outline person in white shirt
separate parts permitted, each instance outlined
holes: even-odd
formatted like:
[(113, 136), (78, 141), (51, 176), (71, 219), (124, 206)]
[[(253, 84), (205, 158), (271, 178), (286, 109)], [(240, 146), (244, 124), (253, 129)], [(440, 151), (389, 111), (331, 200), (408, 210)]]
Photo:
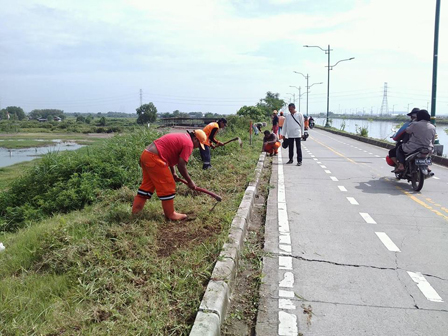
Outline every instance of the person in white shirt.
[(283, 126), (281, 130), (281, 134), (284, 138), (284, 141), (287, 141), (289, 152), (289, 160), (286, 164), (293, 164), (294, 148), (294, 143), (296, 144), (297, 160), (297, 166), (302, 166), (302, 161), (301, 140), (304, 134), (304, 117), (300, 112), (296, 112), (295, 106), (296, 105), (292, 103), (287, 106), (291, 114), (286, 114)]

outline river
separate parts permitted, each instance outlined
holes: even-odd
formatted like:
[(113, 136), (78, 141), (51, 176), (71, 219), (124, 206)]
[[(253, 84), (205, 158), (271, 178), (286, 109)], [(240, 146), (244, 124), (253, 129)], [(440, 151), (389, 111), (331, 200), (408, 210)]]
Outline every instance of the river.
[[(0, 147), (0, 167), (4, 167), (12, 165), (17, 163), (34, 160), (38, 157), (51, 152), (56, 152), (70, 150), (68, 151), (76, 150), (84, 146), (80, 145), (73, 142), (64, 142), (60, 140), (54, 140), (55, 144), (50, 146), (42, 147), (37, 147), (18, 149), (8, 149)], [(1, 141), (0, 144), (1, 147)]]
[[(401, 124), (397, 122), (385, 121), (370, 121), (366, 120), (344, 119), (339, 119), (333, 118), (331, 126), (341, 131), (341, 127), (345, 121), (345, 132), (356, 133), (357, 128), (365, 127), (368, 131), (368, 137), (384, 140), (387, 140), (393, 142), (390, 138), (395, 132), (391, 129), (398, 129)], [(448, 135), (445, 131), (448, 127), (447, 125), (438, 125), (437, 128), (437, 134), (439, 139), (439, 143), (444, 146), (444, 150), (443, 154), (446, 155), (448, 152)], [(315, 118), (315, 123), (321, 126), (325, 126), (326, 118)]]

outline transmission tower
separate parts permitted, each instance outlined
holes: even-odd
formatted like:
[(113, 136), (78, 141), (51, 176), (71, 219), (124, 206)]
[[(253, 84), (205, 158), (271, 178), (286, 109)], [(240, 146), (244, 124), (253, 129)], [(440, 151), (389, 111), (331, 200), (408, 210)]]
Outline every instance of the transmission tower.
[(388, 107), (387, 94), (387, 82), (384, 83), (384, 88), (382, 104), (381, 106), (380, 115), (383, 116), (383, 114), (388, 115), (389, 113)]

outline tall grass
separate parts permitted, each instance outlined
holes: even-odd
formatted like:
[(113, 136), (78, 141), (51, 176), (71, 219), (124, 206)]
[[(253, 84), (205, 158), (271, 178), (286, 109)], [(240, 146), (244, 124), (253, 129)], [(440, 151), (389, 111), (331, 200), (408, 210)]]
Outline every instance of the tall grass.
[[(235, 142), (212, 151), (213, 169), (203, 171), (198, 149), (188, 163), (189, 173), (197, 185), (213, 190), (223, 197), (223, 201), (210, 211), (216, 201), (206, 195), (196, 194), (183, 185), (178, 186), (175, 204), (177, 211), (189, 214), (189, 220), (181, 222), (166, 222), (159, 202), (156, 198), (149, 200), (140, 216), (131, 216), (130, 207), (141, 177), (137, 162), (143, 148), (159, 134), (144, 132), (115, 138), (100, 146), (83, 151), (74, 156), (51, 156), (35, 167), (4, 194), (27, 203), (11, 206), (39, 213), (43, 220), (28, 218), (22, 222), (10, 217), (5, 222), (9, 230), (0, 234), (0, 239), (7, 248), (0, 255), (0, 335), (187, 335), (190, 329), (214, 264), (247, 185), (253, 178), (262, 138), (256, 138), (252, 147), (245, 142), (242, 151)], [(37, 204), (49, 209), (39, 192), (38, 182), (51, 183), (50, 188), (42, 185), (40, 191), (48, 197), (47, 203), (57, 204), (70, 197), (63, 214), (57, 207), (48, 213), (41, 210)], [(234, 131), (230, 128), (218, 135), (222, 141), (238, 135), (247, 139), (246, 131)], [(78, 210), (71, 210), (72, 203), (77, 204)], [(68, 186), (78, 190), (72, 194)], [(26, 195), (28, 189), (32, 195)]]

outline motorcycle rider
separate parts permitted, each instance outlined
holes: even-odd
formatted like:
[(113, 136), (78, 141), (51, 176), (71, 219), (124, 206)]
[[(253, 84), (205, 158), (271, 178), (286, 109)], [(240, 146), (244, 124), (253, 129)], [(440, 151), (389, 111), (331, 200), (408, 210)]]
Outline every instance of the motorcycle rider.
[(416, 122), (412, 122), (404, 131), (410, 135), (409, 141), (399, 146), (397, 150), (397, 157), (399, 164), (396, 170), (397, 173), (404, 171), (405, 156), (411, 153), (423, 148), (428, 150), (432, 153), (434, 146), (436, 130), (435, 131), (435, 126), (430, 123), (430, 116), (427, 110), (421, 110), (417, 112), (417, 117)]
[(420, 109), (415, 107), (412, 111), (407, 114), (411, 119), (403, 124), (399, 130), (391, 137), (395, 142), (396, 140), (396, 144), (395, 148), (391, 149), (388, 156), (393, 162), (397, 168), (398, 164), (396, 152), (398, 147), (409, 140), (409, 134), (405, 132), (406, 128), (414, 121), (415, 121), (417, 117), (417, 112), (421, 110)]

